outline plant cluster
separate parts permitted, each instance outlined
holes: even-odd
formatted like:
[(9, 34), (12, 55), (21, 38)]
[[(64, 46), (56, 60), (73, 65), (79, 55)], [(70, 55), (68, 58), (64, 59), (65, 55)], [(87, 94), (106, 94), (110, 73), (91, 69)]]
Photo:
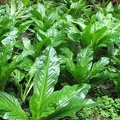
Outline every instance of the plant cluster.
[[(87, 1), (81, 0), (60, 0), (56, 1), (52, 0), (47, 1), (43, 0), (37, 1), (24, 0), (20, 1), (10, 0), (10, 2), (0, 7), (0, 82), (0, 116), (2, 119), (15, 120), (55, 120), (74, 115), (78, 111), (86, 107), (92, 107), (99, 104), (94, 101), (91, 98), (87, 97), (88, 92), (91, 86), (104, 84), (109, 81), (115, 87), (117, 92), (119, 92), (120, 78), (120, 62), (119, 58), (120, 48), (120, 17), (119, 15), (120, 9), (119, 5), (114, 8), (111, 2), (104, 7), (100, 7), (100, 4), (88, 4)], [(110, 117), (108, 115), (104, 117)]]

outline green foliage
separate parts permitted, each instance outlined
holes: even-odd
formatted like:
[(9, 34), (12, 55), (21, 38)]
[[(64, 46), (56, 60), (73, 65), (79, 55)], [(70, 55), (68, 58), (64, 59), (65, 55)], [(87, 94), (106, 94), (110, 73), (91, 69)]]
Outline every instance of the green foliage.
[(99, 74), (104, 70), (106, 65), (109, 63), (109, 59), (105, 57), (102, 57), (99, 61), (95, 62), (93, 60), (93, 51), (91, 46), (89, 46), (85, 48), (80, 51), (77, 55), (76, 60), (76, 64), (74, 64), (73, 57), (73, 53), (69, 50), (68, 49), (63, 52), (67, 55), (63, 56), (62, 57), (65, 62), (67, 70), (70, 72), (78, 83), (84, 83), (90, 80), (95, 77)]
[(28, 120), (28, 116), (27, 115), (22, 109), (19, 102), (18, 101), (15, 97), (8, 94), (4, 92), (0, 92), (0, 102), (1, 100), (0, 105), (0, 113), (2, 113), (0, 116), (4, 119), (14, 120), (19, 119), (17, 120), (25, 119), (23, 120)]
[[(64, 88), (59, 91), (52, 92), (54, 91), (54, 87), (57, 82), (58, 77), (59, 73), (59, 59), (57, 58), (56, 51), (50, 46), (48, 46), (43, 52), (41, 56), (37, 58), (36, 59), (34, 67), (35, 67), (34, 73), (34, 75), (35, 73), (33, 82), (34, 86), (33, 85), (34, 91), (32, 98), (31, 96), (30, 103), (30, 110), (32, 114), (32, 119), (35, 120), (42, 119), (42, 117), (44, 117), (48, 116), (47, 120), (53, 119), (57, 119), (65, 116), (69, 116), (72, 114), (71, 113), (75, 112), (84, 107), (87, 106), (94, 104), (94, 103), (92, 100), (88, 99), (84, 99), (91, 85), (85, 84), (80, 87), (77, 85), (72, 86), (68, 86), (62, 87)], [(28, 117), (25, 113), (20, 107), (19, 103), (16, 98), (6, 93), (2, 92), (1, 91), (0, 101), (1, 99), (0, 106), (0, 111), (2, 111), (0, 117), (1, 115), (3, 119), (16, 119), (20, 120), (21, 118), (25, 120), (29, 119), (28, 118)], [(74, 103), (78, 103), (76, 104), (74, 106)], [(79, 107), (78, 105), (79, 103)], [(64, 114), (63, 112), (64, 110)]]
[[(12, 0), (10, 7), (12, 8), (6, 9), (6, 12), (8, 13), (4, 13), (1, 18), (0, 21), (1, 30), (0, 33), (1, 34), (0, 41), (0, 60), (1, 58), (0, 65), (0, 82), (1, 82), (0, 86), (0, 90), (4, 90), (6, 84), (8, 79), (9, 78), (11, 73), (17, 68), (18, 68), (21, 63), (28, 55), (32, 55), (34, 53), (33, 49), (29, 49), (29, 50), (24, 48), (21, 52), (22, 53), (15, 51), (17, 44), (17, 39), (21, 39), (20, 38), (19, 36), (24, 33), (25, 30), (30, 26), (30, 22), (28, 21), (18, 26), (17, 19), (19, 19), (14, 17), (17, 13), (20, 15), (24, 14), (26, 13), (19, 13), (21, 11), (17, 12), (16, 11), (15, 6), (17, 6), (18, 8), (18, 3), (16, 3)], [(6, 8), (1, 8), (1, 14), (4, 12), (2, 11)], [(21, 1), (19, 5), (23, 4), (21, 3)], [(13, 19), (10, 18), (12, 17)]]
[[(42, 113), (45, 117), (47, 115), (44, 115), (44, 111), (46, 111), (43, 104), (47, 98), (49, 100), (48, 98), (52, 93), (54, 89), (55, 84), (56, 84), (60, 69), (59, 71), (59, 62), (57, 58), (56, 53), (53, 48), (49, 47), (44, 51), (42, 56), (36, 60), (36, 68), (37, 68), (34, 79), (34, 94), (31, 99), (30, 103), (30, 107), (33, 115), (33, 119), (40, 119), (42, 116), (43, 118)], [(39, 103), (36, 102), (39, 101)], [(33, 103), (38, 103), (36, 104)]]
[[(0, 6), (0, 82), (0, 117), (4, 119), (8, 119), (12, 120), (17, 119), (19, 120), (24, 119), (40, 120), (44, 119), (49, 120), (53, 120), (71, 118), (68, 116), (76, 115), (76, 112), (83, 109), (81, 116), (77, 116), (77, 119), (88, 119), (87, 117), (94, 119), (88, 115), (96, 112), (94, 118), (98, 119), (101, 117), (109, 117), (113, 118), (118, 117), (118, 112), (113, 108), (119, 109), (119, 99), (115, 99), (103, 97), (107, 102), (100, 105), (105, 108), (98, 110), (99, 106), (94, 109), (89, 107), (96, 105), (91, 99), (87, 99), (86, 96), (91, 86), (111, 83), (112, 87), (115, 86), (115, 92), (119, 93), (120, 77), (120, 41), (119, 43), (120, 35), (119, 5), (114, 7), (111, 2), (100, 3), (93, 1), (88, 6), (87, 1), (81, 0), (47, 0), (49, 1), (41, 0), (33, 0), (35, 1), (27, 0), (10, 0), (10, 2), (4, 6)], [(117, 103), (114, 106), (110, 103)], [(82, 117), (86, 115), (86, 118)], [(71, 119), (75, 119), (73, 116)]]

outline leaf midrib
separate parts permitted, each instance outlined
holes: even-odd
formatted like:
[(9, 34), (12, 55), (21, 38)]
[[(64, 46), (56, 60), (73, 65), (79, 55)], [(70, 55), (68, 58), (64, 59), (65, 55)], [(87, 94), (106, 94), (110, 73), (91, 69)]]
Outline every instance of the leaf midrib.
[[(66, 100), (57, 106), (61, 107), (59, 106), (63, 105), (65, 104), (63, 103), (65, 103), (75, 96), (82, 90), (85, 88), (81, 88), (83, 89), (79, 89), (78, 91), (74, 91), (67, 100)], [(81, 97), (81, 99), (82, 99), (82, 98)]]
[[(49, 62), (50, 59), (48, 54), (47, 60), (47, 64), (45, 69), (45, 73), (42, 86), (43, 86), (41, 90), (40, 96), (39, 99), (40, 103), (38, 107), (39, 111), (40, 110), (42, 102), (43, 96), (45, 92), (46, 80), (48, 72)], [(42, 111), (40, 111), (40, 116), (39, 116), (39, 112), (38, 111), (37, 117), (39, 117), (40, 117), (42, 113)]]

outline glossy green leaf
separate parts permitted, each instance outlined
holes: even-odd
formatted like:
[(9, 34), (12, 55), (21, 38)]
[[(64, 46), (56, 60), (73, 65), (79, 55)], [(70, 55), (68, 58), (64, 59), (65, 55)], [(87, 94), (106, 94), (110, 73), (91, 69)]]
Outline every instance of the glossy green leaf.
[(53, 92), (48, 98), (48, 99), (45, 100), (45, 104), (43, 105), (45, 109), (45, 112), (41, 115), (43, 116), (47, 116), (52, 113), (56, 111), (56, 110), (61, 108), (65, 106), (69, 103), (69, 101), (71, 98), (76, 96), (77, 92), (77, 90), (78, 86), (76, 85), (72, 86), (64, 86), (61, 90)]
[(16, 10), (16, 5), (15, 0), (9, 0), (11, 1), (11, 5), (10, 14), (13, 16), (15, 14)]
[(37, 10), (41, 15), (42, 19), (44, 19), (45, 15), (45, 8), (43, 4), (38, 3), (37, 6)]
[(22, 58), (28, 57), (26, 56), (34, 54), (34, 51), (32, 50), (25, 50), (19, 55), (14, 56), (13, 60), (9, 66), (12, 67), (12, 66), (16, 65), (24, 59)]
[(34, 26), (39, 28), (42, 29), (43, 27), (43, 22), (38, 19), (34, 18), (36, 17), (31, 17), (34, 23)]
[(68, 49), (64, 50), (64, 52), (66, 55), (61, 58), (65, 61), (66, 65), (66, 68), (73, 76), (78, 83), (83, 83), (83, 82), (88, 74), (92, 66), (93, 56), (93, 51), (91, 46), (89, 46), (83, 49), (77, 54), (76, 61), (76, 66), (73, 60), (73, 53)]
[(18, 36), (17, 37), (18, 30), (19, 29), (15, 28), (14, 29), (9, 32), (8, 31), (5, 35), (4, 33), (5, 38), (3, 39), (1, 40), (3, 41), (1, 41), (4, 46), (8, 45), (7, 46), (11, 45), (9, 46), (14, 46), (16, 41), (16, 39)]
[(77, 62), (75, 68), (74, 72), (72, 73), (74, 77), (77, 81), (79, 83), (84, 83), (82, 82), (86, 79), (85, 78), (89, 72), (92, 66), (93, 56), (93, 51), (91, 46), (89, 46), (85, 48), (80, 51), (77, 55), (76, 62)]
[(45, 24), (46, 28), (48, 26), (51, 26), (55, 21), (56, 20), (60, 19), (59, 18), (59, 16), (56, 9), (55, 8), (53, 9), (52, 10), (49, 14), (47, 20), (47, 22)]
[(14, 15), (14, 17), (15, 19), (22, 18), (22, 20), (30, 17), (30, 15), (28, 13), (25, 17), (25, 14), (24, 16), (26, 9), (22, 1), (19, 1), (18, 4), (20, 5), (16, 5), (16, 11)]
[[(50, 97), (49, 95), (49, 99), (46, 99), (46, 103), (49, 103), (48, 105), (52, 106), (51, 107), (55, 107), (55, 109), (58, 109), (63, 107), (67, 105), (68, 103), (69, 105), (69, 101), (74, 98), (83, 99), (84, 99), (87, 93), (90, 88), (90, 85), (86, 84), (82, 84), (81, 86), (76, 85), (70, 86), (67, 85), (62, 88), (61, 90), (53, 92), (53, 93)], [(54, 104), (56, 105), (53, 105), (53, 106), (49, 104)]]
[(101, 40), (106, 34), (107, 30), (108, 30), (106, 26), (102, 28), (97, 31), (93, 34), (92, 43), (93, 47), (95, 44), (95, 48), (98, 43), (99, 46), (100, 42), (100, 38)]
[[(36, 118), (36, 119), (40, 119), (45, 109), (44, 107), (43, 109), (43, 104), (45, 104), (44, 102), (52, 93), (54, 89), (54, 86), (57, 82), (58, 77), (59, 73), (59, 62), (57, 57), (56, 54), (55, 50), (50, 46), (46, 48), (43, 52), (41, 56), (36, 59), (36, 66), (37, 70), (35, 74), (34, 81), (34, 94), (31, 99), (30, 102), (30, 108), (32, 113), (33, 119)], [(34, 104), (35, 103), (37, 104)]]
[(70, 116), (82, 108), (86, 106), (92, 105), (94, 102), (91, 100), (84, 99), (90, 87), (89, 85), (85, 84), (83, 84), (83, 85), (79, 87), (77, 86), (76, 85), (71, 87), (72, 86), (65, 86), (62, 90), (54, 92), (51, 96), (51, 97), (52, 98), (48, 100), (52, 100), (51, 99), (54, 101), (54, 103), (52, 106), (50, 103), (50, 107), (54, 106), (55, 109), (56, 107), (56, 111), (47, 117), (47, 120), (55, 120), (59, 118), (62, 118), (66, 116)]
[(72, 0), (71, 0), (72, 4), (71, 3), (70, 9), (72, 14), (77, 16), (77, 15), (81, 13), (85, 6), (85, 2), (82, 0), (72, 2), (74, 1)]
[[(41, 15), (38, 11), (34, 10), (32, 10), (30, 11), (34, 18), (34, 19), (32, 20), (36, 21), (34, 20), (38, 21), (36, 20), (39, 19), (37, 20), (42, 20), (42, 16)], [(35, 19), (36, 17), (38, 19), (36, 19)]]
[(9, 28), (10, 24), (14, 21), (13, 20), (8, 18), (3, 18), (5, 19), (1, 19), (0, 22), (0, 35), (3, 31), (4, 30), (6, 29)]
[(22, 0), (22, 1), (26, 7), (30, 2), (30, 0)]
[(43, 4), (38, 3), (37, 5), (37, 9), (35, 10), (31, 10), (32, 15), (36, 18), (42, 21), (45, 16), (45, 8)]
[(4, 68), (4, 67), (9, 59), (11, 58), (12, 53), (14, 45), (15, 44), (8, 44), (8, 45), (0, 47), (1, 48), (0, 53), (0, 69)]
[(33, 61), (30, 59), (25, 57), (21, 62), (19, 65), (20, 68), (26, 70), (24, 71), (29, 71), (30, 70), (32, 65), (33, 65)]
[(1, 41), (2, 45), (1, 43), (0, 50), (0, 89), (4, 89), (4, 87), (8, 78), (10, 74), (13, 70), (15, 68), (11, 67), (13, 68), (9, 68), (10, 64), (10, 62), (8, 65), (8, 61), (11, 59), (13, 50), (15, 43), (15, 38), (18, 36), (16, 35), (18, 31), (16, 30), (18, 29), (13, 29), (15, 30), (12, 30), (4, 35), (7, 36)]
[[(32, 23), (33, 21), (32, 20), (30, 21), (31, 20), (27, 21), (21, 24), (18, 28), (18, 35), (20, 35), (24, 33), (25, 31), (26, 30), (27, 30)], [(27, 33), (27, 32), (26, 31), (26, 33)]]
[(15, 97), (4, 92), (0, 92), (0, 111), (4, 111), (2, 112), (3, 116), (2, 115), (3, 119), (13, 120), (17, 120), (15, 119), (20, 120), (29, 120), (27, 115), (22, 109), (19, 102), (18, 101)]
[(89, 46), (85, 48), (80, 51), (77, 55), (76, 62), (77, 60), (77, 65), (81, 66), (81, 71), (83, 67), (84, 68), (86, 68), (83, 70), (89, 71), (91, 68), (93, 57), (93, 51), (91, 46)]
[(24, 49), (28, 50), (32, 50), (32, 46), (29, 39), (25, 37), (24, 36), (22, 40), (24, 47)]
[(25, 76), (25, 74), (21, 72), (22, 71), (15, 69), (17, 70), (14, 70), (11, 76), (14, 77), (16, 83), (17, 82), (18, 84), (22, 79), (23, 81), (23, 79)]
[(57, 120), (57, 119), (69, 116), (72, 116), (74, 114), (76, 114), (74, 113), (85, 107), (95, 106), (95, 104), (92, 100), (88, 99), (90, 100), (84, 99), (86, 100), (80, 99), (82, 100), (74, 99), (70, 101), (68, 105), (60, 109), (56, 110), (57, 111), (47, 117), (46, 120)]
[(84, 48), (85, 47), (89, 45), (91, 45), (96, 48), (97, 48), (99, 44), (101, 44), (102, 41), (100, 40), (109, 33), (107, 32), (108, 30), (106, 26), (103, 26), (103, 28), (101, 24), (101, 26), (97, 31), (95, 28), (96, 27), (95, 24), (91, 25), (86, 26), (83, 32), (81, 41)]
[(89, 81), (90, 84), (98, 84), (96, 85), (104, 84), (106, 81), (106, 79), (110, 78), (111, 75), (114, 77), (116, 76), (114, 75), (118, 76), (116, 75), (118, 74), (112, 74), (109, 72), (104, 70), (104, 71), (101, 72), (92, 77)]
[(102, 57), (98, 62), (94, 63), (90, 72), (88, 75), (89, 79), (96, 75), (97, 74), (101, 72), (103, 71), (101, 70), (104, 70), (106, 65), (109, 63), (109, 59), (105, 57)]
[(91, 34), (91, 25), (89, 25), (85, 27), (83, 31), (82, 36), (81, 42), (83, 47), (87, 47), (88, 45), (92, 45), (92, 42), (93, 34)]
[(66, 69), (72, 73), (74, 71), (75, 67), (75, 65), (73, 59), (73, 54), (69, 49), (65, 49), (64, 51), (63, 49), (63, 54), (64, 52), (65, 56), (62, 56), (62, 58), (65, 62), (66, 66)]
[(106, 7), (105, 9), (109, 14), (109, 12), (113, 12), (114, 10), (112, 3), (111, 1)]

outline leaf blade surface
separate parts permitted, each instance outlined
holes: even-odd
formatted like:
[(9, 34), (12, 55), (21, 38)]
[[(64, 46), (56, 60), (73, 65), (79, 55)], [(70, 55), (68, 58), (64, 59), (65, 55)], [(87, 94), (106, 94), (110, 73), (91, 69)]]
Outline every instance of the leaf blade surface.
[[(38, 59), (37, 57), (36, 64), (37, 69), (34, 79), (34, 94), (31, 99), (30, 101), (30, 105), (31, 111), (34, 117), (38, 119), (40, 118), (45, 108), (43, 108), (43, 104), (45, 104), (44, 102), (52, 93), (54, 89), (54, 86), (57, 82), (58, 77), (60, 69), (59, 71), (59, 64), (58, 59), (56, 53), (56, 51), (50, 46), (48, 46), (43, 52), (43, 53)], [(36, 104), (33, 103), (37, 102), (36, 103)]]

